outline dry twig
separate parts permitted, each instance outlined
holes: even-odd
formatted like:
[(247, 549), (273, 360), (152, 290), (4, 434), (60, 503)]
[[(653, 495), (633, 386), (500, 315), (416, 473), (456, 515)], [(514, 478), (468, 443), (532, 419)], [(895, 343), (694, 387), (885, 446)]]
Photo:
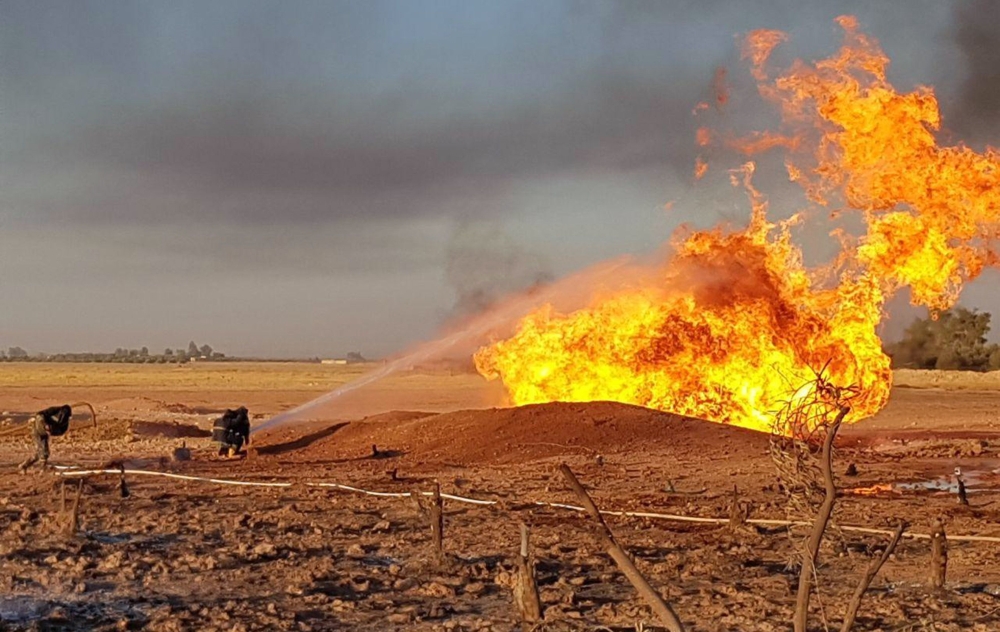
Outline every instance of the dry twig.
[(873, 559), (861, 580), (850, 602), (840, 632), (849, 632), (853, 627), (862, 600), (871, 583), (881, 568), (895, 550), (902, 536), (906, 526), (905, 522), (901, 522), (888, 545), (880, 557)]
[(673, 610), (652, 587), (635, 566), (631, 559), (625, 551), (616, 541), (598, 509), (586, 491), (566, 464), (561, 464), (559, 469), (589, 515), (600, 526), (599, 535), (609, 554), (626, 577), (651, 607), (664, 626), (671, 632), (683, 632), (683, 625)]
[(836, 495), (836, 487), (832, 469), (832, 452), (834, 440), (844, 418), (849, 411), (848, 407), (842, 407), (829, 427), (823, 445), (820, 464), (823, 473), (825, 485), (825, 496), (814, 521), (812, 529), (803, 554), (803, 560), (799, 580), (794, 621), (795, 632), (805, 632), (807, 627), (808, 606), (812, 590), (813, 577), (818, 559), (819, 548), (833, 512)]

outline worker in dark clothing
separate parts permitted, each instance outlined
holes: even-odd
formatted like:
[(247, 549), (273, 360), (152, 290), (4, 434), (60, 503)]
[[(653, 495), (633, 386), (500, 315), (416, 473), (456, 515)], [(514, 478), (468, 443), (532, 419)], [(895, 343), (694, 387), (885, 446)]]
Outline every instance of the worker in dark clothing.
[(33, 419), (29, 430), (35, 443), (36, 453), (19, 466), (21, 473), (25, 473), (29, 467), (40, 461), (43, 471), (47, 466), (49, 455), (49, 436), (63, 436), (68, 431), (72, 410), (69, 405), (50, 407), (36, 414)]
[(212, 433), (212, 441), (219, 446), (219, 456), (233, 457), (238, 453), (244, 444), (250, 445), (250, 425), (248, 411), (244, 406), (234, 410), (228, 410), (214, 422)]

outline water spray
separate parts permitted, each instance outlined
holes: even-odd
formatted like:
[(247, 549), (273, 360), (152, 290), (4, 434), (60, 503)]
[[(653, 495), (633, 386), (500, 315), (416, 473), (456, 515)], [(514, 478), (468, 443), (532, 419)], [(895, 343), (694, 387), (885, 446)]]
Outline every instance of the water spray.
[(581, 279), (596, 273), (594, 280), (608, 278), (613, 273), (619, 272), (629, 263), (629, 259), (623, 258), (596, 270), (590, 269), (538, 290), (511, 299), (473, 319), (460, 330), (433, 341), (424, 343), (405, 355), (391, 361), (383, 366), (306, 403), (277, 415), (254, 428), (254, 432), (269, 429), (290, 421), (335, 399), (381, 380), (395, 373), (430, 359), (462, 343), (479, 340), (497, 327), (522, 316), (527, 311), (542, 303), (554, 300), (562, 289), (575, 286)]

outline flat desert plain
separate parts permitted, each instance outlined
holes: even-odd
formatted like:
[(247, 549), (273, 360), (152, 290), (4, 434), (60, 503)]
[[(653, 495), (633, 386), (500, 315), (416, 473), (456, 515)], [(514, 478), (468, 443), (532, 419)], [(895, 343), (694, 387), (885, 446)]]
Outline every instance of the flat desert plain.
[[(91, 630), (522, 630), (511, 592), (522, 524), (527, 525), (544, 619), (536, 630), (635, 630), (659, 625), (652, 612), (606, 553), (592, 523), (581, 513), (546, 503), (577, 503), (557, 468), (568, 463), (601, 509), (632, 513), (607, 517), (608, 524), (653, 587), (672, 605), (689, 631), (789, 631), (806, 528), (780, 522), (810, 519), (791, 500), (774, 460), (768, 435), (606, 401), (504, 408), (502, 387), (460, 370), (409, 369), (335, 399), (296, 420), (255, 434), (249, 456), (219, 460), (207, 438), (213, 421), (225, 408), (247, 405), (255, 425), (381, 368), (377, 365), (234, 363), (162, 365), (0, 363), (0, 431), (11, 430), (0, 442), (0, 629)], [(843, 428), (834, 458), (840, 495), (821, 555), (811, 613), (815, 629), (837, 629), (860, 578), (901, 520), (908, 533), (866, 593), (854, 630), (999, 630), (1000, 620), (1000, 375), (899, 371), (889, 405), (877, 416)], [(93, 403), (100, 422), (94, 428), (81, 406), (68, 436), (52, 439), (53, 465), (128, 472), (79, 475), (65, 469), (19, 476), (15, 466), (33, 450), (23, 427), (32, 413), (51, 404)], [(949, 536), (946, 586), (932, 590), (930, 531), (939, 519)], [(443, 492), (443, 558), (433, 547), (427, 501), (416, 503), (411, 492)], [(968, 487), (968, 505), (957, 502), (956, 467)], [(750, 522), (729, 525), (735, 490), (737, 506)]]

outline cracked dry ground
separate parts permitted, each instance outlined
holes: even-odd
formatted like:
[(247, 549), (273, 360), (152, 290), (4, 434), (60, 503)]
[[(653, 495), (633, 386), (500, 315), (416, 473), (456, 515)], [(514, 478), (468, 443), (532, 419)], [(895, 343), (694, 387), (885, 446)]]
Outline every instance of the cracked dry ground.
[[(630, 410), (603, 409), (588, 418), (586, 409), (540, 411), (546, 428), (559, 425), (544, 415), (573, 416), (573, 436), (513, 451), (502, 426), (492, 428), (486, 451), (434, 442), (468, 422), (490, 425), (498, 413), (480, 412), (442, 419), (432, 435), (380, 433), (398, 454), (372, 459), (366, 433), (313, 432), (314, 443), (293, 441), (295, 433), (273, 438), (279, 448), (244, 461), (216, 461), (196, 440), (193, 460), (181, 462), (153, 458), (170, 453), (177, 440), (147, 440), (131, 446), (132, 466), (238, 480), (334, 481), (372, 490), (405, 492), (440, 482), (443, 492), (502, 501), (498, 508), (445, 502), (445, 563), (433, 561), (428, 522), (411, 499), (375, 497), (298, 485), (288, 488), (248, 488), (129, 475), (129, 497), (121, 498), (117, 476), (92, 476), (84, 482), (77, 535), (61, 535), (60, 478), (54, 475), (17, 476), (8, 465), (0, 476), (0, 628), (54, 630), (433, 630), (520, 629), (509, 589), (522, 520), (530, 526), (547, 629), (634, 630), (637, 622), (656, 627), (649, 610), (601, 548), (597, 536), (582, 514), (530, 504), (538, 499), (574, 503), (555, 467), (565, 460), (603, 508), (728, 517), (734, 483), (757, 518), (784, 518), (785, 506), (763, 438), (711, 425), (674, 429), (671, 441), (628, 440), (594, 458), (595, 428), (608, 426), (620, 436), (631, 437)], [(691, 631), (789, 631), (797, 576), (794, 562), (803, 531), (708, 525), (635, 518), (610, 518), (608, 523), (650, 581), (671, 602)], [(886, 565), (863, 604), (857, 630), (1000, 630), (1000, 544), (951, 542), (948, 589), (936, 593), (926, 588), (930, 558), (928, 541), (906, 539)], [(997, 453), (987, 440), (941, 436), (878, 448), (863, 434), (846, 436), (837, 455), (839, 471), (854, 461), (860, 475), (840, 482), (858, 486), (915, 479), (959, 465), (967, 471), (996, 467)], [(915, 493), (841, 497), (835, 518), (842, 523), (887, 528), (906, 518), (913, 532), (928, 533), (933, 518), (942, 517), (950, 534), (1000, 535), (1000, 492), (970, 494), (972, 507), (959, 506), (951, 494)], [(822, 552), (818, 597), (812, 601), (814, 629), (837, 628), (861, 572), (888, 539), (877, 535), (833, 532)], [(80, 438), (73, 455), (95, 463), (109, 455), (108, 445)], [(18, 451), (5, 445), (0, 460), (13, 464)], [(69, 503), (76, 483), (67, 483)]]

